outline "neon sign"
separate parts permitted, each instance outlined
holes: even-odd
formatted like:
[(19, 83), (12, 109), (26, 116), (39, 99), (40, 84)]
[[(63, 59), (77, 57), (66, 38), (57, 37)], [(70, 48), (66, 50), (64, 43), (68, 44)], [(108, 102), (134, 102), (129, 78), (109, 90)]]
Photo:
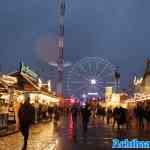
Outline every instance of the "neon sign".
[(31, 77), (33, 78), (31, 79), (35, 79), (33, 80), (38, 81), (39, 75), (34, 72), (30, 69), (30, 67), (23, 63), (21, 63), (20, 66), (20, 72), (25, 74)]

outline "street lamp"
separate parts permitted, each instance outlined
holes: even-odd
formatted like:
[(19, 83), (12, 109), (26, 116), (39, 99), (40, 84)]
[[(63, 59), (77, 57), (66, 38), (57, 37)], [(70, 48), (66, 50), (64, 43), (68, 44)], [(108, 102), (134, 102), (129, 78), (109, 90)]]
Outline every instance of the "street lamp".
[(96, 83), (96, 79), (91, 79), (90, 82), (91, 85), (95, 85)]
[(98, 93), (96, 92), (94, 93), (88, 93), (88, 95), (94, 96), (98, 96)]
[(82, 97), (85, 98), (86, 98), (86, 94), (83, 94)]

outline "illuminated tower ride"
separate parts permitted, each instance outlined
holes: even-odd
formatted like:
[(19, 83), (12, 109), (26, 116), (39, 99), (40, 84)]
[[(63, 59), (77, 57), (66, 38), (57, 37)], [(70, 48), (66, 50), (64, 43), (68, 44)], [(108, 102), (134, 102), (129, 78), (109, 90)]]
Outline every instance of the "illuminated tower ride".
[(56, 63), (54, 62), (50, 62), (49, 64), (57, 68), (58, 75), (57, 80), (57, 86), (56, 93), (58, 97), (62, 97), (63, 99), (64, 95), (64, 87), (63, 83), (64, 77), (64, 68), (69, 66), (72, 64), (68, 63), (64, 63), (64, 24), (65, 8), (65, 0), (58, 0), (58, 46), (57, 44), (58, 48), (58, 58)]
[(59, 19), (58, 28), (58, 55), (57, 66), (58, 74), (57, 89), (57, 96), (63, 97), (64, 94), (63, 89), (63, 78), (64, 74), (63, 76), (64, 72), (64, 24), (65, 8), (65, 1), (63, 0), (59, 0), (58, 3), (58, 15)]

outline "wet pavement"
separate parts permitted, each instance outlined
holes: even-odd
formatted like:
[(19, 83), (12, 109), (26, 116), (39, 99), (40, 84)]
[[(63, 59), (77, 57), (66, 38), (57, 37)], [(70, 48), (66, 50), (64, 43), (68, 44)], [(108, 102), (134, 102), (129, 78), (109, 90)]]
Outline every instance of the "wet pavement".
[[(124, 138), (133, 139), (150, 140), (150, 132), (146, 130), (147, 131), (134, 130), (123, 128), (118, 131), (116, 128), (112, 130), (112, 127), (107, 125), (101, 120), (97, 119), (97, 121), (95, 122), (91, 122), (89, 125), (88, 132), (86, 137), (82, 135), (82, 133), (81, 124), (79, 120), (78, 123), (76, 130), (73, 127), (71, 117), (63, 117), (61, 121), (58, 125), (58, 127), (54, 126), (53, 122), (45, 123), (41, 123), (33, 126), (30, 131), (30, 135), (28, 145), (28, 150), (54, 150), (51, 148), (57, 146), (57, 150), (104, 150), (102, 149), (107, 150), (111, 149), (112, 142), (112, 138)], [(21, 133), (17, 133), (12, 135), (4, 137), (0, 137), (0, 150), (21, 150), (21, 148), (23, 140)]]
[[(31, 128), (30, 133), (28, 144), (28, 150), (51, 150), (50, 148), (54, 146), (56, 142), (57, 139), (55, 134), (54, 131), (53, 127), (53, 123), (43, 123), (41, 124), (35, 125)], [(21, 150), (23, 139), (23, 138), (20, 132), (18, 133), (16, 133), (9, 136), (3, 137), (0, 138), (0, 150)]]
[(3, 137), (8, 135), (13, 134), (17, 132), (16, 125), (17, 124), (13, 124), (9, 125), (7, 128), (1, 129), (0, 130), (0, 137)]

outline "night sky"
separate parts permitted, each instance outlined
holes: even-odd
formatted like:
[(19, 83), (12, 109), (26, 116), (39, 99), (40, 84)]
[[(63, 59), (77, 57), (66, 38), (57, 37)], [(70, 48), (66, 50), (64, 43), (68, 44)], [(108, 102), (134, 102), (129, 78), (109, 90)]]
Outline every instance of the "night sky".
[[(136, 0), (66, 0), (65, 32), (65, 61), (77, 62), (80, 59), (87, 56), (97, 56), (107, 58), (113, 64), (120, 67), (122, 87), (127, 87), (127, 82), (132, 75), (137, 74), (142, 74), (144, 70), (144, 60), (148, 57), (150, 57), (150, 8), (150, 1)], [(48, 78), (50, 73), (53, 79), (55, 75), (52, 68), (47, 65), (47, 61), (54, 61), (56, 58), (56, 47), (57, 17), (57, 0), (0, 0), (0, 62), (3, 72), (10, 72), (16, 70), (19, 59), (23, 59), (23, 61), (31, 66), (35, 70), (42, 74), (43, 78)]]

